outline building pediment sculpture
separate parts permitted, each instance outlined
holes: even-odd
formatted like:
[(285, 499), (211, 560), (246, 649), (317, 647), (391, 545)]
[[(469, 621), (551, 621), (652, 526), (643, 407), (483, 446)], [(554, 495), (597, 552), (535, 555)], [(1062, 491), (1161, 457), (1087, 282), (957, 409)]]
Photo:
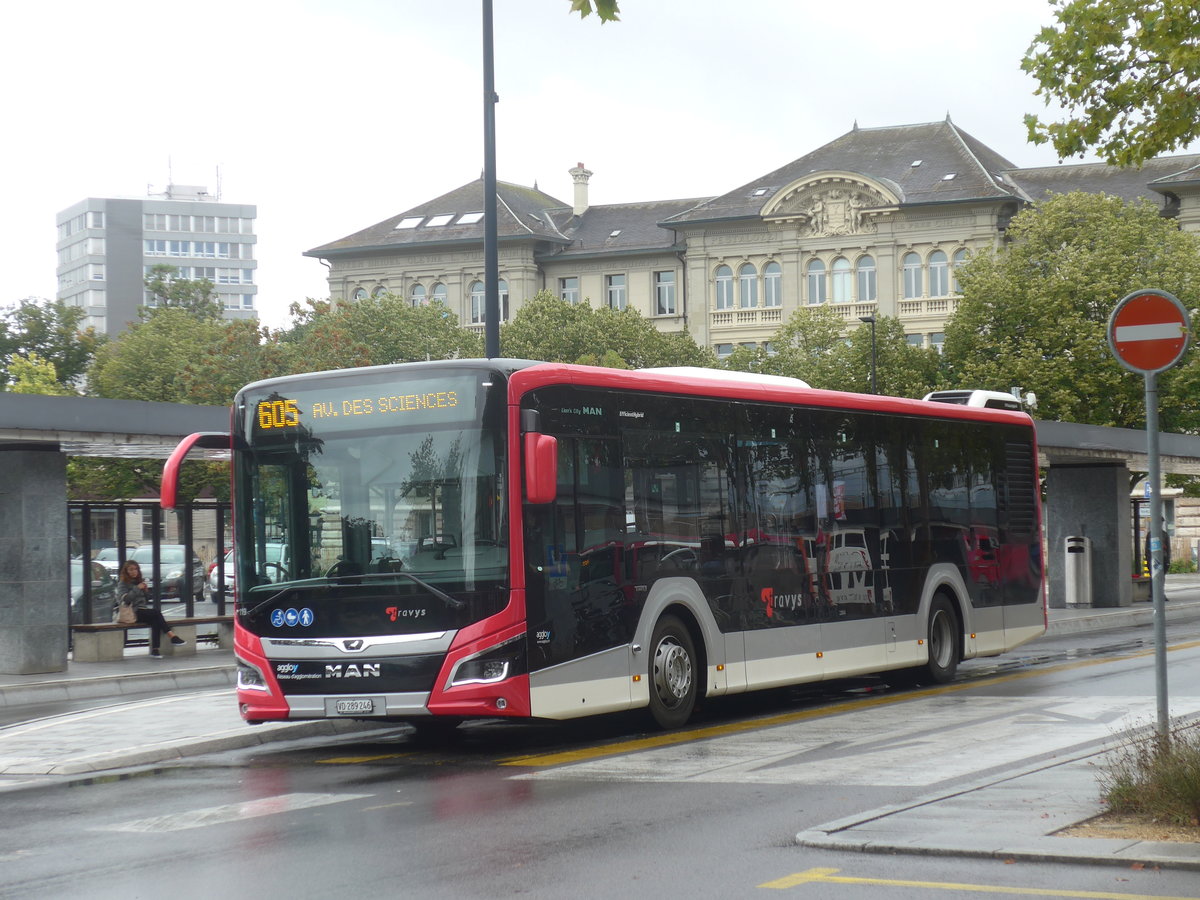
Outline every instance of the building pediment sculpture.
[(822, 179), (808, 182), (781, 192), (763, 211), (764, 218), (798, 222), (801, 236), (838, 236), (874, 233), (877, 229), (875, 219), (878, 214), (895, 208), (896, 201), (867, 184), (847, 179)]

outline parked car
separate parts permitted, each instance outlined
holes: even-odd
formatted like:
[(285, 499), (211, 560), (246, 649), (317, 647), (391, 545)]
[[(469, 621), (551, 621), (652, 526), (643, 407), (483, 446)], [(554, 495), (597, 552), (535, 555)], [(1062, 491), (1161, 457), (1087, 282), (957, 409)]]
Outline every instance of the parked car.
[[(215, 559), (209, 566), (204, 586), (204, 600), (215, 602), (220, 585), (219, 576), (222, 570)], [(235, 579), (234, 570), (234, 550), (230, 549), (225, 555), (223, 563), (224, 588), (227, 600), (232, 600)]]
[[(115, 547), (105, 547), (98, 550), (93, 557), (93, 560), (102, 564), (114, 578), (119, 577), (120, 559), (120, 549)], [(125, 548), (125, 559), (128, 560), (133, 552), (136, 548), (132, 545)]]
[[(91, 622), (97, 623), (111, 622), (116, 599), (116, 580), (101, 563), (93, 560), (87, 566), (91, 575), (91, 605), (92, 613)], [(84, 594), (84, 582), (85, 560), (73, 558), (69, 560), (70, 615), (72, 624), (84, 623), (85, 619)]]
[[(185, 587), (185, 567), (186, 547), (178, 544), (160, 544), (160, 572), (153, 571), (153, 545), (147, 544), (135, 549), (129, 558), (139, 564), (148, 587), (153, 591), (155, 584), (161, 580), (161, 595), (164, 599), (173, 598), (182, 598)], [(193, 554), (190, 563), (192, 574), (192, 587), (193, 595), (196, 600), (203, 600), (205, 577), (203, 565), (200, 559)]]
[[(267, 578), (271, 582), (281, 581), (288, 563), (287, 552), (287, 544), (279, 542), (266, 543), (265, 549)], [(232, 599), (235, 584), (234, 561), (234, 550), (230, 549), (225, 556), (223, 564), (225, 593), (227, 599)], [(218, 575), (220, 571), (215, 561), (209, 565), (204, 587), (204, 600), (215, 600), (219, 587)]]

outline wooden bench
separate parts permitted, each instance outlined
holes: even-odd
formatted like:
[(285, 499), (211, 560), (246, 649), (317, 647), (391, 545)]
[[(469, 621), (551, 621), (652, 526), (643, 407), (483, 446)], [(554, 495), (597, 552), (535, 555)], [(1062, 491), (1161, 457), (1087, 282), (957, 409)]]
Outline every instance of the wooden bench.
[[(112, 661), (123, 658), (128, 631), (136, 629), (149, 629), (148, 625), (138, 624), (126, 625), (113, 623), (71, 625), (75, 661), (82, 662)], [(197, 635), (214, 636), (219, 647), (223, 649), (230, 649), (233, 645), (233, 615), (221, 616), (168, 618), (166, 625), (187, 643), (176, 646), (163, 634), (160, 649), (163, 657), (195, 655)], [(197, 627), (214, 626), (198, 632)]]

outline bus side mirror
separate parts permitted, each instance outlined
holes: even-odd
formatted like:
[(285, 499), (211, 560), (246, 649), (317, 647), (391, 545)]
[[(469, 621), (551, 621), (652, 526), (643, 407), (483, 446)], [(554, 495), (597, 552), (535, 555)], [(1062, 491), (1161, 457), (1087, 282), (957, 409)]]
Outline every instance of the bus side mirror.
[(524, 436), (525, 501), (532, 504), (550, 503), (556, 499), (557, 475), (558, 464), (557, 441), (555, 437), (534, 432), (527, 432)]

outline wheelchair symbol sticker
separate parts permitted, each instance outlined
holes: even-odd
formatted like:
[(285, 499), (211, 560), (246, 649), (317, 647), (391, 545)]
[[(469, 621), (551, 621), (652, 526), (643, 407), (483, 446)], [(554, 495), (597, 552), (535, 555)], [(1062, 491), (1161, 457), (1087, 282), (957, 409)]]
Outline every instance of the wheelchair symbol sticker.
[(284, 623), (285, 614), (283, 610), (279, 609), (272, 610), (271, 619), (271, 624), (275, 627), (281, 627)]

